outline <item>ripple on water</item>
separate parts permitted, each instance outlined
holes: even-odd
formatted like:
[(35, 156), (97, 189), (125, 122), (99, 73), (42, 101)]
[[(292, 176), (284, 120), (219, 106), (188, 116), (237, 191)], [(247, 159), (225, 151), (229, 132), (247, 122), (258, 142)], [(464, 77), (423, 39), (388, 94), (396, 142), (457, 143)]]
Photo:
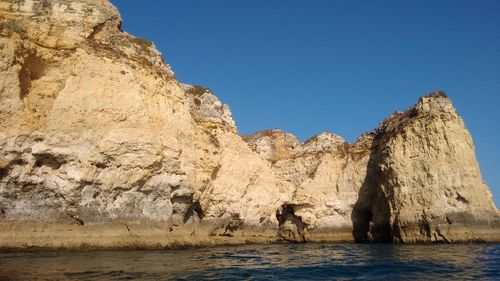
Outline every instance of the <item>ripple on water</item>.
[(0, 280), (21, 279), (54, 280), (66, 279), (105, 280), (163, 280), (167, 279), (188, 280), (274, 280), (278, 279), (311, 280), (337, 279), (342, 280), (369, 279), (399, 280), (403, 279), (426, 280), (448, 280), (452, 279), (469, 280), (485, 279), (490, 280), (500, 280), (500, 244), (442, 245), (401, 245), (379, 244), (281, 244), (277, 245), (253, 245), (185, 250), (152, 251), (68, 252), (10, 253), (0, 253)]

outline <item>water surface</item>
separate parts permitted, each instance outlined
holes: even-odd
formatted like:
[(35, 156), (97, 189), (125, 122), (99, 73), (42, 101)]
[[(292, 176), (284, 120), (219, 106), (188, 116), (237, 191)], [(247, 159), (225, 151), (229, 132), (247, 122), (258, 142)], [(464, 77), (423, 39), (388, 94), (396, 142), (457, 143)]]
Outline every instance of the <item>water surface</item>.
[(323, 280), (327, 279), (344, 280), (399, 280), (403, 279), (416, 280), (500, 280), (500, 244), (424, 245), (357, 244), (283, 244), (279, 245), (252, 245), (182, 250), (148, 251), (45, 252), (29, 253), (0, 253), (0, 280), (173, 280), (287, 280)]

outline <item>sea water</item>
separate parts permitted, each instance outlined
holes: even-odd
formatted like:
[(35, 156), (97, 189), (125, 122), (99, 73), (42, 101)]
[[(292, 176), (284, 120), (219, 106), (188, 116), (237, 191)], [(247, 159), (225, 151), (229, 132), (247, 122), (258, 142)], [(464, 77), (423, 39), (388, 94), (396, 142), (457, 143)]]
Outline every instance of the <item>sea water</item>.
[(254, 245), (176, 250), (148, 251), (108, 251), (72, 252), (0, 253), (0, 280), (235, 280), (429, 280), (500, 280), (500, 244), (454, 244), (420, 245), (364, 244), (278, 244), (276, 245)]

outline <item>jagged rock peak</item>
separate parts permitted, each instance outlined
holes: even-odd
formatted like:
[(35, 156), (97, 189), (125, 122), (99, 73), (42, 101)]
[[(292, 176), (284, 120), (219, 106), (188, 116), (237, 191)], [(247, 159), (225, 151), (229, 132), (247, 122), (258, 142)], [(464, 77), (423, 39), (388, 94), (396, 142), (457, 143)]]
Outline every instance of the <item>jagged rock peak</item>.
[(252, 142), (262, 138), (282, 138), (286, 139), (292, 143), (296, 144), (300, 143), (293, 134), (287, 133), (280, 129), (267, 129), (265, 130), (257, 131), (257, 132), (250, 134), (242, 135), (243, 139), (248, 142)]
[(242, 136), (243, 140), (245, 140), (251, 149), (261, 155), (265, 159), (271, 162), (274, 162), (291, 157), (295, 148), (301, 144), (293, 135), (278, 129), (273, 129), (271, 130), (265, 130), (257, 132), (256, 133)]
[(430, 115), (436, 115), (437, 118), (446, 119), (452, 118), (451, 116), (457, 116), (456, 110), (453, 106), (451, 101), (443, 91), (437, 91), (421, 97), (418, 99), (417, 103), (412, 106), (408, 109), (404, 111), (397, 111), (393, 113), (382, 122), (379, 125), (373, 132), (378, 137), (384, 134), (391, 134), (401, 129), (415, 119), (427, 117)]
[(341, 150), (348, 150), (349, 145), (345, 139), (337, 135), (330, 132), (325, 132), (314, 136), (308, 139), (301, 145), (301, 148), (304, 152), (311, 153), (339, 152)]
[(279, 129), (273, 129), (255, 132), (257, 133), (241, 136), (249, 145), (252, 150), (262, 155), (266, 159), (273, 162), (287, 158), (302, 156), (305, 154), (312, 154), (332, 152), (336, 152), (347, 149), (349, 145), (343, 138), (330, 132), (324, 132), (318, 135), (313, 136), (302, 143), (298, 141), (294, 135), (285, 132)]
[(424, 114), (425, 112), (430, 113), (428, 112), (454, 113), (457, 111), (453, 106), (451, 101), (446, 94), (442, 91), (436, 91), (438, 92), (433, 92), (425, 96), (420, 97), (417, 103), (413, 108), (415, 110), (420, 114)]
[(335, 143), (342, 142), (342, 143), (346, 142), (345, 139), (340, 136), (330, 132), (327, 131), (322, 133), (318, 135), (315, 135), (304, 141), (304, 144), (307, 144), (315, 142), (328, 142)]
[(385, 120), (376, 131), (368, 168), (372, 176), (367, 187), (361, 190), (358, 202), (360, 207), (368, 197), (373, 205), (371, 210), (363, 210), (355, 207), (355, 214), (369, 213), (373, 224), (369, 228), (375, 241), (422, 242), (434, 242), (465, 241), (473, 239), (474, 234), (465, 229), (478, 229), (485, 227), (482, 237), (487, 240), (496, 235), (493, 229), (498, 228), (500, 221), (487, 186), (483, 182), (475, 155), (472, 139), (463, 122), (450, 101), (443, 92), (435, 92), (420, 98), (414, 106), (403, 112), (397, 112)]
[(214, 95), (210, 89), (205, 87), (194, 85), (185, 84), (181, 83), (181, 87), (185, 92), (188, 98), (191, 113), (198, 122), (204, 122), (222, 125), (236, 132), (237, 130), (234, 120), (232, 119), (232, 115), (229, 106), (226, 104), (222, 104), (218, 98)]

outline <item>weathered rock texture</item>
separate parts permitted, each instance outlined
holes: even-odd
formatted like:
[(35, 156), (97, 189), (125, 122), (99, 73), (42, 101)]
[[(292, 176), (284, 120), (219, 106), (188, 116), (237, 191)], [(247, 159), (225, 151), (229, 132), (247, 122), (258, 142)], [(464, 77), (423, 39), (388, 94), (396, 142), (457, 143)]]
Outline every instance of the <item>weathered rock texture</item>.
[(362, 143), (351, 146), (340, 137), (327, 132), (308, 140), (303, 144), (298, 142), (293, 136), (277, 130), (260, 132), (250, 136), (244, 136), (252, 149), (260, 154), (271, 163), (277, 178), (286, 185), (288, 190), (292, 190), (291, 199), (286, 202), (278, 212), (278, 216), (282, 220), (279, 233), (280, 237), (286, 240), (296, 241), (327, 240), (347, 240), (352, 239), (352, 229), (351, 212), (356, 201), (359, 188), (362, 184), (366, 173), (366, 164), (370, 153), (369, 147), (362, 148)]
[[(397, 112), (383, 122), (375, 132), (371, 155), (368, 165), (371, 174), (367, 178), (367, 187), (361, 188), (359, 198), (353, 214), (358, 218), (356, 231), (360, 239), (365, 239), (365, 229), (369, 226), (371, 239), (378, 241), (419, 242), (441, 241), (446, 242), (461, 240), (466, 241), (479, 239), (492, 240), (500, 239), (498, 232), (499, 218), (498, 213), (491, 199), (491, 194), (482, 179), (475, 155), (473, 142), (461, 119), (444, 93), (439, 92), (420, 98), (417, 104), (405, 112)], [(372, 222), (367, 223), (366, 216), (372, 216)]]
[(409, 242), (500, 241), (499, 217), (488, 190), (481, 177), (470, 135), (449, 101), (443, 94), (435, 93), (422, 98), (409, 111), (394, 114), (377, 129), (362, 136), (353, 145), (330, 133), (324, 133), (301, 144), (294, 136), (277, 130), (265, 131), (241, 138), (229, 110), (207, 88), (180, 84), (151, 42), (130, 35), (120, 30), (121, 19), (116, 9), (106, 0), (34, 0), (12, 1), (0, 0), (0, 247), (7, 248), (157, 247), (227, 243), (287, 241), (382, 241)]

